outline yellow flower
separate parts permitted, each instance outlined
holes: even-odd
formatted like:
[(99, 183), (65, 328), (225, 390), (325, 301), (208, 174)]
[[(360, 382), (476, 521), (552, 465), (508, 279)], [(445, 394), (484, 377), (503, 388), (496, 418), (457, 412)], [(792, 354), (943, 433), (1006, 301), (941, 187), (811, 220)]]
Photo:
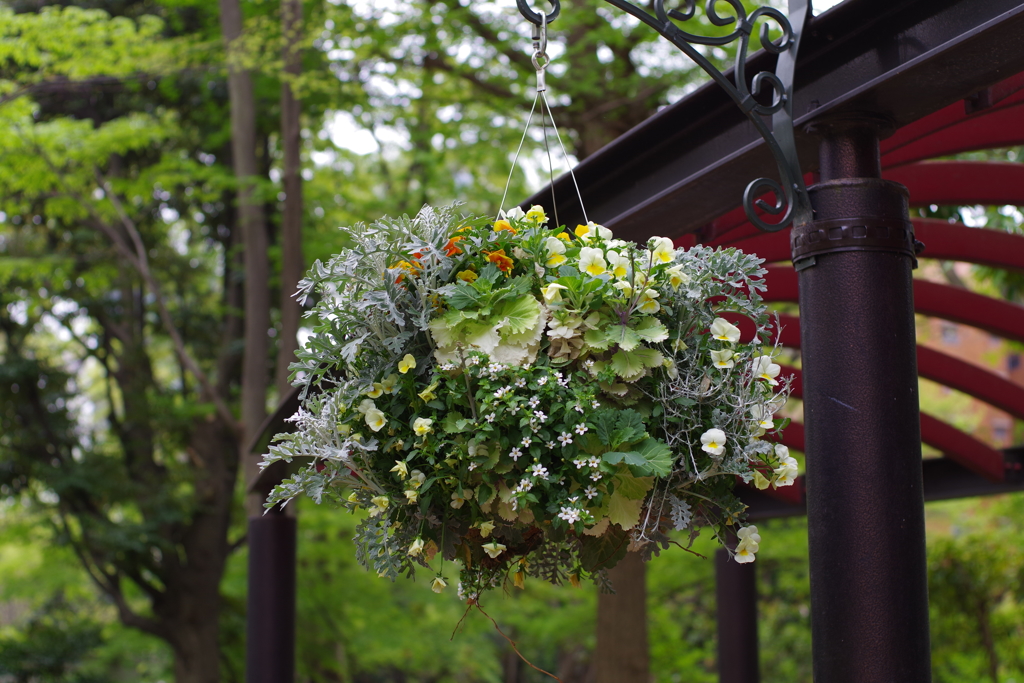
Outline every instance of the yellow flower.
[(482, 538), (487, 538), (493, 530), (495, 526), (493, 522), (489, 521), (486, 521), (478, 523), (478, 527)]
[(526, 213), (525, 218), (531, 221), (538, 225), (545, 223), (548, 219), (542, 207), (538, 205), (533, 205)]
[(627, 274), (630, 263), (629, 259), (625, 256), (615, 251), (608, 251), (606, 255), (612, 273), (615, 277), (619, 278), (623, 277)]
[(509, 231), (514, 235), (518, 233), (511, 225), (508, 220), (499, 220), (494, 223), (494, 232), (505, 231)]
[(385, 510), (389, 505), (389, 499), (385, 496), (378, 496), (371, 498), (371, 502), (380, 510)]
[(431, 590), (436, 593), (441, 593), (447, 585), (446, 581), (440, 576), (437, 576), (432, 583)]
[(778, 385), (778, 381), (775, 378), (780, 374), (781, 368), (778, 364), (773, 363), (770, 356), (763, 355), (753, 358), (751, 372), (755, 377), (766, 380), (772, 386)]
[(548, 237), (545, 241), (545, 247), (548, 253), (547, 255), (546, 266), (550, 268), (556, 267), (566, 262), (566, 258), (564, 254), (566, 247), (562, 241), (554, 237)]
[(571, 573), (568, 578), (571, 585), (576, 588), (579, 588), (581, 584), (579, 575), (576, 573)]
[(398, 474), (400, 478), (404, 480), (408, 475), (408, 469), (406, 461), (396, 461), (396, 464), (390, 471)]
[(580, 251), (579, 269), (593, 276), (598, 276), (606, 272), (606, 265), (603, 253), (601, 249), (583, 247)]
[(769, 487), (770, 482), (760, 471), (756, 470), (754, 472), (754, 484), (757, 489), (763, 490)]
[(385, 416), (382, 411), (375, 408), (366, 412), (364, 418), (366, 423), (372, 431), (377, 432), (384, 427), (387, 421)]
[(420, 417), (414, 420), (413, 425), (414, 433), (418, 436), (423, 436), (433, 431), (432, 427), (433, 419)]
[(409, 556), (415, 557), (420, 555), (422, 552), (424, 547), (424, 543), (421, 538), (417, 538), (411, 543), (407, 552)]
[(525, 589), (525, 573), (522, 571), (518, 571), (513, 574), (514, 587), (521, 589)]
[(418, 394), (418, 395), (424, 402), (428, 402), (436, 398), (434, 391), (438, 386), (439, 382), (435, 380), (423, 391)]
[(395, 392), (396, 387), (398, 379), (398, 376), (395, 374), (391, 374), (380, 383), (383, 392), (391, 394)]
[(426, 477), (424, 473), (417, 469), (415, 469), (410, 472), (410, 486), (418, 488), (424, 483)]
[(644, 313), (651, 314), (657, 313), (660, 309), (660, 304), (656, 300), (660, 293), (653, 289), (648, 289), (644, 291), (639, 300), (639, 310)]
[(591, 230), (590, 225), (585, 225), (579, 224), (574, 231), (575, 235), (585, 241), (588, 241), (591, 235)]
[(716, 318), (711, 325), (709, 330), (714, 339), (731, 343), (735, 343), (739, 341), (740, 336), (740, 332), (739, 328), (722, 318)]
[(673, 258), (674, 254), (674, 246), (671, 239), (663, 237), (653, 237), (649, 240), (649, 244), (652, 254), (652, 259), (655, 264), (666, 263), (670, 262)]
[(381, 396), (383, 393), (382, 383), (373, 383), (373, 384), (370, 390), (366, 392), (367, 396), (374, 399)]
[(551, 283), (541, 288), (542, 295), (545, 301), (550, 303), (562, 301), (560, 291), (569, 289), (566, 286), (555, 283)]
[(475, 281), (479, 277), (477, 273), (471, 270), (465, 270), (459, 272), (456, 277), (460, 280), (464, 282), (471, 283)]
[(496, 542), (491, 542), (491, 543), (482, 545), (481, 547), (489, 557), (493, 559), (497, 558), (500, 554), (506, 550), (506, 546)]
[(722, 369), (728, 369), (734, 367), (734, 362), (735, 352), (731, 349), (724, 349), (720, 350), (711, 350), (710, 354), (715, 367)]
[(404, 492), (407, 499), (407, 503), (410, 504), (416, 503), (418, 499), (418, 491), (415, 489), (409, 489)]
[(669, 283), (674, 289), (678, 289), (681, 285), (690, 283), (691, 277), (686, 273), (682, 272), (682, 265), (675, 265), (666, 270), (666, 273), (669, 277)]
[(347, 423), (337, 425), (337, 430), (340, 436), (346, 436), (350, 434), (351, 430), (351, 425)]
[(567, 242), (571, 242), (571, 237), (567, 232), (563, 231), (556, 235), (557, 238)]
[(364, 399), (359, 404), (356, 409), (361, 413), (365, 415), (368, 411), (376, 409), (374, 401), (370, 399)]
[(411, 354), (406, 354), (398, 365), (398, 369), (401, 374), (406, 374), (409, 370), (417, 367), (416, 360)]

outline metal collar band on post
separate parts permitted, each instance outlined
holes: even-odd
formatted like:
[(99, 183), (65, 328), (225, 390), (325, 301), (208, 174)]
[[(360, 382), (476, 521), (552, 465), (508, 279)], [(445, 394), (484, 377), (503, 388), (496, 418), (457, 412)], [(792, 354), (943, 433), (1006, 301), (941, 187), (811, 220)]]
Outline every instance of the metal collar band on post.
[(923, 247), (923, 243), (915, 239), (912, 222), (906, 220), (866, 217), (835, 220), (817, 221), (793, 228), (791, 235), (792, 259), (798, 271), (813, 264), (813, 257), (827, 253), (850, 251), (890, 251), (904, 254), (912, 258), (916, 267), (916, 256)]

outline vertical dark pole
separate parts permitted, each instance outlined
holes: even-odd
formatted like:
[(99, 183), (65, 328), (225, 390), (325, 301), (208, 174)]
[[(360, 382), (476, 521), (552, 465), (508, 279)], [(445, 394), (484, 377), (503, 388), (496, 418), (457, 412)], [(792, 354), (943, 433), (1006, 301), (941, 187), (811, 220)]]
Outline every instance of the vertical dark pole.
[(807, 461), (807, 500), (809, 535), (814, 680), (823, 683), (925, 683), (931, 680), (922, 477), (912, 278), (915, 245), (904, 186), (881, 179), (878, 138), (886, 122), (866, 117), (816, 125), (822, 140), (820, 150), (821, 181), (810, 189), (815, 222), (793, 229), (793, 259), (799, 274)]
[(296, 520), (276, 508), (264, 516), (250, 518), (248, 528), (249, 551), (246, 650), (246, 683), (292, 683), (294, 679), (295, 639), (296, 541)]
[(720, 683), (759, 683), (759, 671), (757, 627), (757, 610), (756, 563), (740, 564), (730, 559), (728, 551), (720, 547), (716, 552), (715, 560), (716, 582), (716, 606), (718, 645), (718, 666)]

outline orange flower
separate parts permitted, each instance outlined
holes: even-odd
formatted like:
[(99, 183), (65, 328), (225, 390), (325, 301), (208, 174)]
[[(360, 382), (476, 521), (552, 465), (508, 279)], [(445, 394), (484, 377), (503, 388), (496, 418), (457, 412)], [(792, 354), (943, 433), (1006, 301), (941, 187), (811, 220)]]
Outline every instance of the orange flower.
[(497, 220), (494, 224), (494, 232), (503, 231), (510, 231), (513, 235), (518, 233), (511, 225), (508, 220)]
[(450, 257), (463, 253), (461, 249), (457, 247), (455, 243), (463, 239), (463, 236), (456, 236), (451, 238), (443, 248), (446, 255)]
[(400, 273), (396, 279), (396, 284), (400, 284), (404, 279), (406, 273), (414, 277), (418, 274), (421, 269), (421, 264), (416, 259), (412, 262), (402, 260), (390, 267), (393, 268), (399, 268), (406, 271), (405, 273)]
[(510, 273), (513, 267), (514, 263), (513, 259), (506, 255), (504, 249), (491, 252), (485, 252), (488, 261), (497, 265), (498, 268), (507, 275)]

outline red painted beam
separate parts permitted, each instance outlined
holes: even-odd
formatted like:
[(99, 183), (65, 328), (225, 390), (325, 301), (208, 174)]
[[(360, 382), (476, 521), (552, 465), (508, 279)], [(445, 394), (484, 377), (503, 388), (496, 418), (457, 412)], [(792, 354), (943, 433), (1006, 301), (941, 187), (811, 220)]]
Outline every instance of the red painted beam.
[[(920, 413), (922, 441), (940, 450), (947, 457), (975, 473), (993, 482), (1001, 482), (1004, 477), (1005, 467), (1002, 453), (954, 427), (925, 413)], [(780, 376), (790, 375), (794, 376), (793, 389), (793, 397), (802, 398), (802, 374), (800, 370), (784, 365)]]
[(883, 178), (904, 184), (908, 189), (911, 205), (920, 206), (933, 204), (944, 205), (974, 205), (978, 204), (1011, 205), (1024, 205), (1024, 164), (1000, 162), (948, 161), (930, 161), (910, 164), (883, 171)]
[[(937, 219), (913, 218), (912, 222), (918, 239), (925, 243), (925, 251), (920, 255), (924, 258), (961, 261), (1002, 268), (1024, 269), (1024, 236), (995, 230), (969, 227), (961, 223), (951, 223)], [(758, 231), (746, 238), (729, 244), (749, 253), (755, 253), (769, 263), (790, 261), (789, 230), (774, 233), (765, 233)]]
[[(1004, 411), (1017, 418), (1024, 420), (1024, 388), (986, 369), (929, 347), (917, 345), (918, 371), (920, 376), (957, 390)], [(798, 317), (780, 314), (779, 319), (782, 329), (777, 339), (781, 345), (790, 348), (800, 348), (800, 322)]]
[(968, 113), (965, 101), (959, 101), (901, 128), (880, 144), (883, 168), (934, 157), (970, 150), (1017, 145), (1021, 142), (1005, 142), (1015, 137), (1019, 138), (1022, 132), (1018, 118), (1006, 120), (1006, 111), (1024, 102), (1024, 72), (1013, 76), (988, 88), (983, 94), (988, 99), (987, 106)]
[[(921, 314), (940, 318), (975, 327), (1004, 338), (1024, 342), (1024, 307), (946, 285), (914, 279), (915, 311)], [(765, 301), (776, 302), (798, 302), (798, 281), (796, 272), (792, 267), (770, 266), (765, 279), (768, 288), (764, 295)]]

